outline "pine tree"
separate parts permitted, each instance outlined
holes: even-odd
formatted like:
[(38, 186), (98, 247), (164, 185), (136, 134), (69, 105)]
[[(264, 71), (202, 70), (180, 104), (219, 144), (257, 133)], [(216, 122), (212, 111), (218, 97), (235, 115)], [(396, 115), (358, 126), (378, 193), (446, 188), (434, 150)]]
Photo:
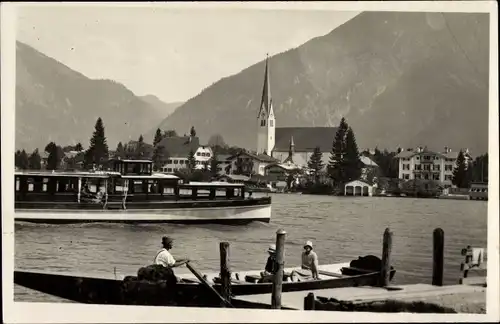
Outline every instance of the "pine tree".
[(94, 163), (98, 166), (102, 165), (104, 163), (108, 160), (108, 148), (107, 141), (105, 135), (105, 130), (102, 119), (99, 117), (96, 122), (95, 129), (91, 138), (89, 147), (86, 153), (86, 164), (90, 165)]
[(19, 153), (18, 168), (24, 170), (29, 168), (29, 159), (27, 154), (24, 149)]
[(196, 131), (193, 125), (190, 130), (190, 135), (191, 137), (195, 137), (196, 135)]
[(345, 140), (347, 131), (349, 127), (344, 117), (342, 118), (336, 133), (335, 138), (332, 145), (332, 149), (329, 161), (328, 168), (328, 172), (333, 181), (338, 185), (344, 182), (345, 180), (344, 160), (345, 154)]
[(54, 142), (50, 142), (45, 148), (45, 153), (46, 151), (49, 155), (47, 159), (47, 166), (46, 166), (48, 170), (57, 170), (60, 165), (60, 161), (62, 157), (62, 154), (60, 154), (57, 146)]
[(217, 151), (214, 151), (210, 160), (210, 169), (212, 177), (216, 177), (218, 174), (218, 169), (219, 163), (217, 153)]
[(345, 154), (343, 162), (344, 164), (345, 175), (344, 182), (355, 180), (359, 179), (361, 175), (362, 171), (362, 163), (360, 160), (358, 148), (353, 130), (349, 127), (346, 134), (345, 147)]
[(196, 161), (195, 156), (193, 150), (191, 150), (188, 155), (187, 165), (190, 172), (193, 172), (195, 169), (196, 165)]
[(143, 135), (141, 134), (138, 139), (137, 144), (135, 155), (137, 159), (143, 159), (145, 154), (145, 148)]
[(39, 153), (38, 149), (35, 149), (29, 157), (29, 168), (35, 170), (40, 170), (41, 168), (41, 157)]
[(156, 131), (153, 142), (153, 146), (155, 147), (160, 143), (163, 138), (163, 136), (161, 130), (158, 128)]
[(122, 143), (123, 142), (119, 142), (116, 149), (115, 154), (116, 158), (125, 159), (126, 157), (126, 153), (125, 148)]
[(319, 183), (319, 177), (321, 172), (324, 167), (324, 163), (322, 161), (322, 153), (319, 146), (315, 147), (313, 153), (310, 158), (308, 162), (308, 168), (312, 170), (313, 176), (314, 174), (315, 183)]
[(453, 173), (452, 184), (453, 184), (459, 188), (467, 188), (466, 179), (467, 166), (466, 164), (465, 157), (462, 150), (460, 150), (460, 151), (457, 158), (456, 165), (453, 171)]
[(16, 150), (15, 155), (15, 167), (18, 168), (19, 168), (19, 159), (21, 152), (20, 150)]
[(167, 157), (167, 153), (165, 147), (162, 145), (158, 145), (154, 147), (154, 148), (152, 160), (153, 160), (153, 166), (156, 171), (160, 170), (164, 162)]

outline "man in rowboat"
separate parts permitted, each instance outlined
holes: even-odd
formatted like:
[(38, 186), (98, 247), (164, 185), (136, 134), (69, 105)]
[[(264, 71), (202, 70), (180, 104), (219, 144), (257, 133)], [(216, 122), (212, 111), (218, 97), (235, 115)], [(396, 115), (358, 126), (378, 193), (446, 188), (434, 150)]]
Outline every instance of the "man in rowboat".
[[(292, 281), (299, 281), (306, 280), (310, 279), (312, 273), (312, 279), (316, 280), (320, 279), (318, 274), (319, 268), (318, 270), (319, 263), (317, 254), (313, 250), (313, 245), (311, 241), (307, 241), (304, 245), (304, 252), (302, 252), (302, 261), (301, 270), (297, 270), (293, 271), (291, 275), (292, 277)], [(311, 275), (307, 272), (302, 270), (309, 270), (311, 271)]]
[(154, 260), (154, 264), (172, 268), (180, 266), (185, 264), (189, 262), (189, 259), (185, 259), (175, 260), (169, 250), (171, 250), (173, 246), (173, 241), (170, 237), (164, 236), (162, 239), (162, 244), (163, 248), (158, 252)]
[(265, 270), (266, 271), (261, 272), (261, 276), (262, 278), (274, 275), (276, 272), (276, 248), (275, 244), (271, 244), (268, 250), (269, 256), (266, 263)]

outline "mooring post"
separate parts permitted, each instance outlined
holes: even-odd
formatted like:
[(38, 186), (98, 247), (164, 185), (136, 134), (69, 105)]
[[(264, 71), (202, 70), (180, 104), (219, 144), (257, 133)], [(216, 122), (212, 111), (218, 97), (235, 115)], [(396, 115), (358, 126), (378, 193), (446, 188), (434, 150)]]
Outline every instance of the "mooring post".
[(384, 232), (383, 239), (382, 262), (379, 284), (380, 287), (387, 287), (390, 281), (391, 267), (391, 260), (392, 242), (392, 238), (393, 234), (388, 227)]
[(433, 266), (432, 281), (432, 285), (439, 286), (443, 286), (444, 262), (444, 231), (440, 228), (436, 228), (433, 233)]
[(308, 294), (304, 299), (304, 310), (314, 310), (315, 308), (315, 298), (314, 293), (310, 292), (312, 293), (308, 293)]
[(229, 242), (220, 242), (220, 267), (221, 289), (221, 294), (226, 300), (231, 301), (231, 278), (229, 256)]
[(281, 298), (283, 277), (284, 267), (284, 247), (285, 241), (286, 231), (282, 229), (279, 229), (276, 234), (277, 234), (276, 239), (276, 262), (277, 270), (273, 278), (271, 308), (274, 309), (281, 309)]

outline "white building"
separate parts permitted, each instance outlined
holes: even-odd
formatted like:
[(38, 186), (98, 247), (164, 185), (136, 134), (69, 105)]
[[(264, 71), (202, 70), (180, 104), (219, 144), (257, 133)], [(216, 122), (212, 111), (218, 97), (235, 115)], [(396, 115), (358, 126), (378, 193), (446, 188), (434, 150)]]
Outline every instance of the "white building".
[(162, 172), (171, 173), (188, 167), (188, 159), (190, 152), (193, 152), (196, 162), (195, 169), (203, 169), (208, 162), (208, 168), (210, 168), (210, 160), (213, 154), (212, 149), (208, 146), (199, 145), (199, 137), (184, 136), (180, 137), (166, 137), (158, 144), (164, 147), (168, 157), (161, 169)]
[[(446, 146), (443, 152), (435, 152), (418, 146), (415, 150), (411, 149), (401, 152), (395, 157), (399, 159), (399, 178), (405, 180), (420, 179), (441, 181), (439, 182), (446, 188), (452, 187), (453, 169), (455, 168), (457, 159), (459, 152), (454, 152)], [(466, 161), (471, 161), (472, 159), (469, 153), (468, 149), (463, 151)]]

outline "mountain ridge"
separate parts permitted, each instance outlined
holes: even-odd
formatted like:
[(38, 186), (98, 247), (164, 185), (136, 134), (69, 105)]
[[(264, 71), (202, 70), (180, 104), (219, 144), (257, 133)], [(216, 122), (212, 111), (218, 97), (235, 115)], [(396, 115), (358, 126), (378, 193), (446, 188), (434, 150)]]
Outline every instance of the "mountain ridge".
[(87, 148), (98, 116), (103, 119), (107, 138), (110, 149), (114, 149), (119, 141), (136, 140), (140, 134), (144, 134), (160, 120), (168, 115), (168, 111), (161, 113), (158, 108), (143, 100), (121, 83), (110, 79), (91, 79), (79, 72), (37, 50), (30, 45), (16, 41), (16, 149), (24, 149), (30, 151), (36, 148), (43, 150), (50, 141), (54, 141), (59, 145), (73, 145), (80, 141)]
[[(440, 147), (449, 146), (456, 149), (467, 147), (477, 152), (487, 152), (488, 95), (489, 23), (488, 14), (373, 12), (363, 12), (325, 35), (314, 38), (296, 48), (285, 51), (269, 58), (271, 90), (278, 127), (309, 126), (336, 126), (343, 116), (354, 129), (360, 147), (376, 147), (394, 149), (398, 146), (409, 147), (424, 145)], [(221, 79), (187, 101), (158, 126), (163, 129), (175, 129), (179, 132), (185, 132), (193, 124), (202, 140), (206, 141), (215, 129), (231, 144), (254, 149), (256, 140), (256, 120), (264, 73), (264, 59), (238, 73)], [(477, 109), (473, 113), (469, 106)]]

